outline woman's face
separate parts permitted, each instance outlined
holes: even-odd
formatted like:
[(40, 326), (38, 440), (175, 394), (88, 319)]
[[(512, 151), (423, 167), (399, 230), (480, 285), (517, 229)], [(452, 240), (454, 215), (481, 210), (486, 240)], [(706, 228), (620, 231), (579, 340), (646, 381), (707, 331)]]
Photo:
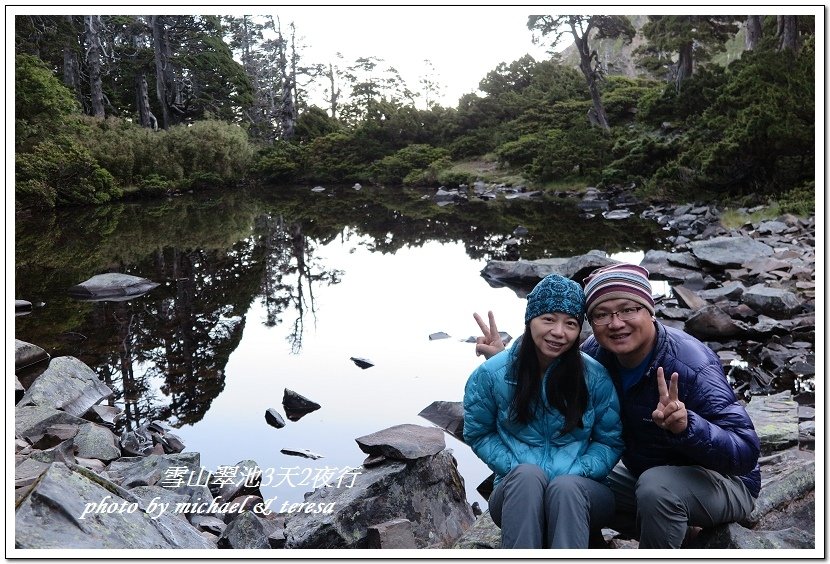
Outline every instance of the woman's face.
[(544, 369), (553, 361), (575, 345), (580, 335), (580, 325), (576, 317), (560, 312), (542, 314), (530, 320), (529, 328), (536, 350), (540, 365)]

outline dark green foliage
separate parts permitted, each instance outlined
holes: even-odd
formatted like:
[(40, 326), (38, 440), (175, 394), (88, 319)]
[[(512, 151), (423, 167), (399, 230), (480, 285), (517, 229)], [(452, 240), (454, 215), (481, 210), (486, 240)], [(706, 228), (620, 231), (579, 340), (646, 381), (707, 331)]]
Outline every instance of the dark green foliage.
[(276, 140), (273, 145), (259, 151), (254, 160), (252, 167), (252, 172), (261, 176), (268, 182), (292, 182), (297, 179), (302, 169), (304, 157), (304, 148), (299, 145), (286, 141)]
[(336, 120), (332, 118), (323, 110), (315, 106), (311, 106), (301, 113), (298, 118), (295, 125), (295, 141), (302, 143), (306, 143), (314, 139), (340, 130), (344, 127)]
[(303, 176), (305, 180), (316, 182), (352, 182), (366, 179), (361, 177), (364, 166), (360, 158), (361, 148), (354, 136), (347, 133), (332, 133), (324, 136), (315, 138), (306, 148), (306, 166)]
[(437, 175), (439, 171), (450, 166), (449, 154), (448, 150), (437, 148), (423, 144), (413, 144), (379, 160), (370, 167), (370, 175), (372, 182), (385, 185), (398, 185), (433, 184), (437, 182)]
[(562, 180), (575, 177), (586, 178), (596, 178), (607, 161), (611, 141), (597, 128), (582, 127), (565, 130), (555, 129), (546, 133), (539, 151), (528, 169), (531, 179), (541, 181)]
[(170, 194), (175, 191), (175, 183), (156, 174), (152, 174), (142, 180), (137, 190), (134, 195), (141, 197), (152, 198)]
[(24, 151), (28, 150), (45, 138), (72, 128), (74, 123), (66, 118), (72, 115), (79, 113), (80, 109), (71, 91), (62, 85), (45, 63), (36, 57), (24, 54), (15, 56), (15, 150)]
[(786, 192), (777, 198), (777, 202), (782, 213), (791, 213), (796, 215), (805, 216), (815, 212), (815, 181), (813, 180)]
[(107, 202), (122, 195), (121, 191), (116, 185), (113, 176), (106, 170), (100, 167), (87, 150), (70, 137), (60, 136), (40, 142), (32, 152), (16, 154), (16, 199), (18, 207), (49, 207), (62, 204), (98, 204)]

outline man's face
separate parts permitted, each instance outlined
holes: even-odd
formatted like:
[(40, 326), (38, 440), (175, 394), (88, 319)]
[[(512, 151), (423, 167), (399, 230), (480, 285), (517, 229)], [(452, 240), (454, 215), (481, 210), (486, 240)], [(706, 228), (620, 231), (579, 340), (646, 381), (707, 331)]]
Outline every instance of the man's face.
[[(635, 367), (647, 357), (653, 347), (656, 331), (649, 311), (640, 304), (632, 300), (623, 298), (608, 300), (600, 303), (592, 311), (590, 322), (596, 339), (602, 347), (614, 353), (622, 365), (629, 368)], [(598, 321), (597, 316), (607, 318)], [(604, 322), (608, 324), (600, 324), (596, 321)]]

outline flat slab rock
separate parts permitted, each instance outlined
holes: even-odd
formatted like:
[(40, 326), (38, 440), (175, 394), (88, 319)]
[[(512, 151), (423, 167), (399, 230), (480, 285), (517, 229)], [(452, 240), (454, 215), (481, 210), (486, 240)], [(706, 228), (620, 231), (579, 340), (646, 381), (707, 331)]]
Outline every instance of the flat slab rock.
[(400, 460), (411, 460), (434, 455), (442, 451), (446, 447), (443, 430), (433, 427), (428, 427), (411, 424), (404, 424), (395, 426), (355, 439), (361, 450), (370, 455), (379, 456)]
[(98, 300), (105, 301), (118, 301), (128, 299), (142, 295), (159, 286), (159, 284), (148, 279), (121, 273), (106, 273), (94, 276), (83, 282), (68, 289), (68, 294), (76, 299), (94, 301)]

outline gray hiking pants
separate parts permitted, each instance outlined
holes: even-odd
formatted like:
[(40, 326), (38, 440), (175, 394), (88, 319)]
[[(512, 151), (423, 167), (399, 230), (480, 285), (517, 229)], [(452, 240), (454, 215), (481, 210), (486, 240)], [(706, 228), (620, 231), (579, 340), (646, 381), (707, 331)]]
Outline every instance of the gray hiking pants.
[(549, 480), (538, 466), (530, 464), (521, 464), (512, 470), (498, 483), (488, 501), (491, 518), (502, 530), (502, 548), (589, 548), (589, 530), (601, 528), (614, 514), (614, 495), (606, 485), (581, 476), (565, 475)]
[(754, 508), (755, 500), (741, 480), (734, 476), (727, 476), (700, 466), (658, 466), (645, 471), (638, 478), (634, 477), (622, 463), (618, 463), (608, 477), (608, 482), (615, 496), (616, 514), (610, 526), (620, 531), (636, 536), (639, 531), (639, 548), (680, 548), (689, 526), (708, 527), (720, 524), (740, 521), (748, 517)]

